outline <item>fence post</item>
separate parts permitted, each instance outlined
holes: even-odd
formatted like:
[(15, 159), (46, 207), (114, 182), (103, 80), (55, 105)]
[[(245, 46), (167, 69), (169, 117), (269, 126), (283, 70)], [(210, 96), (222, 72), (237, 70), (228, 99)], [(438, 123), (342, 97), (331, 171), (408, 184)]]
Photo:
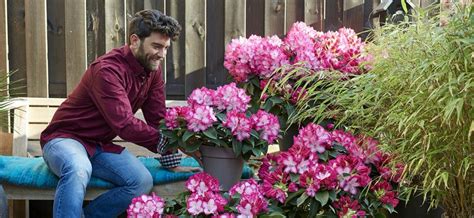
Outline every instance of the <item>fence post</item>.
[(114, 48), (120, 47), (120, 46), (124, 45), (125, 41), (125, 2), (116, 0), (104, 0), (105, 2), (103, 10), (105, 11), (105, 52), (108, 52)]
[(29, 97), (49, 97), (48, 86), (48, 58), (47, 45), (48, 47), (47, 38), (46, 7), (46, 0), (25, 0), (25, 13), (26, 59), (27, 85), (27, 92)]
[(305, 1), (303, 0), (286, 0), (285, 7), (285, 29), (284, 27), (285, 33), (284, 31), (285, 35), (290, 29), (295, 22), (300, 21), (304, 22), (305, 20), (305, 15), (304, 11), (305, 7)]
[(206, 0), (195, 0), (191, 1), (185, 1), (185, 52), (185, 61), (186, 59), (185, 68), (185, 98), (195, 89), (206, 85), (206, 73), (205, 69), (206, 65), (206, 40), (207, 36), (206, 23)]
[(66, 0), (65, 3), (65, 40), (66, 72), (66, 86), (67, 94), (70, 94), (79, 82), (87, 66), (87, 46), (86, 23), (86, 1)]
[(308, 25), (319, 31), (324, 31), (325, 27), (325, 4), (326, 0), (305, 0), (304, 9), (304, 22)]
[(285, 33), (285, 16), (286, 4), (285, 0), (265, 0), (265, 12), (264, 31), (264, 35), (267, 36), (278, 35), (280, 36)]

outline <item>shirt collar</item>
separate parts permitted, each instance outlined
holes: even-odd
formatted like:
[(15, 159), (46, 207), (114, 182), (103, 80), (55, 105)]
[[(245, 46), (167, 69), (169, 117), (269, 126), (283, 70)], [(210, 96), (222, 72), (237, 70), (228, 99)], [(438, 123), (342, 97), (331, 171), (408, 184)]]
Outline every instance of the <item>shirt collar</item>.
[(125, 45), (124, 48), (124, 52), (125, 58), (130, 66), (131, 70), (140, 76), (141, 75), (149, 76), (150, 75), (150, 71), (149, 71), (144, 68), (133, 54), (129, 46), (130, 45)]

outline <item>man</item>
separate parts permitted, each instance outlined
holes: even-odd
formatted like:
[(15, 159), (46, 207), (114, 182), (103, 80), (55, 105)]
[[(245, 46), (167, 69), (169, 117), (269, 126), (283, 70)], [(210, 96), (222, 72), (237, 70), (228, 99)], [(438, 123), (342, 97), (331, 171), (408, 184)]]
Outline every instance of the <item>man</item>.
[[(168, 153), (164, 151), (167, 140), (158, 130), (159, 122), (165, 115), (165, 106), (164, 83), (162, 79), (160, 63), (166, 55), (171, 40), (175, 40), (179, 35), (181, 28), (176, 20), (155, 10), (144, 10), (135, 15), (129, 25), (128, 45), (113, 50), (95, 60), (86, 71), (81, 81), (56, 112), (50, 124), (41, 134), (41, 143), (43, 150), (43, 157), (48, 166), (60, 179), (56, 190), (53, 213), (54, 217), (80, 217), (82, 213), (87, 217), (115, 217), (125, 211), (133, 198), (149, 192), (154, 184), (149, 172), (137, 158), (122, 147), (110, 143), (117, 135), (125, 140), (142, 146), (153, 152), (165, 154), (160, 161), (162, 166), (174, 171), (194, 171), (198, 169), (179, 167), (180, 157), (178, 153)], [(87, 184), (92, 176), (112, 182), (116, 187), (101, 195), (91, 202), (83, 210), (82, 205)], [(147, 123), (134, 117), (134, 113), (141, 108)]]

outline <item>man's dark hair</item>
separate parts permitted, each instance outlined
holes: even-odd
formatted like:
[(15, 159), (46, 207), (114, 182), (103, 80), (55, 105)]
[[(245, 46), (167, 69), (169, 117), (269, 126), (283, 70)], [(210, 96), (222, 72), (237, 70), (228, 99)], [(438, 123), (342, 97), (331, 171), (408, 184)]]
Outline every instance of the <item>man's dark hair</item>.
[(182, 29), (179, 23), (173, 18), (169, 16), (165, 15), (161, 11), (148, 9), (147, 10), (143, 10), (136, 13), (129, 23), (128, 43), (130, 44), (130, 35), (135, 34), (142, 40), (151, 35), (152, 32), (157, 32), (165, 35), (169, 37), (174, 41), (178, 38), (181, 30)]

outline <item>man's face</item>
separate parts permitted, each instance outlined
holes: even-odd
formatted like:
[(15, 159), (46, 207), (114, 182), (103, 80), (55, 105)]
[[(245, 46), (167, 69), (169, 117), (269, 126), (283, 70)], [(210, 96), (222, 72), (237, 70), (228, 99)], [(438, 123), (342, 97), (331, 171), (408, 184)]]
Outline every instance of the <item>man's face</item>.
[(160, 63), (166, 55), (171, 41), (170, 37), (156, 32), (152, 32), (150, 36), (145, 38), (141, 41), (136, 35), (132, 35), (131, 42), (131, 49), (135, 57), (136, 57), (143, 67), (150, 71), (155, 71), (159, 69)]

